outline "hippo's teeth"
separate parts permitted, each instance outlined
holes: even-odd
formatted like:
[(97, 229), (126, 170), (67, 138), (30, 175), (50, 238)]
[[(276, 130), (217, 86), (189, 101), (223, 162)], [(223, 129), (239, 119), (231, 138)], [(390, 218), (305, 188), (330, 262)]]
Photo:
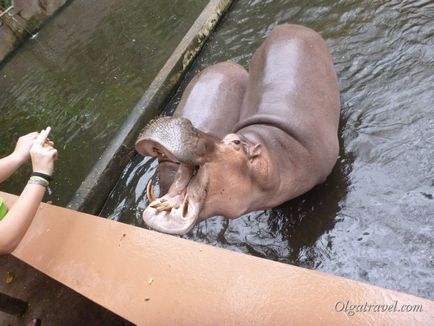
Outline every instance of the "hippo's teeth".
[(180, 207), (179, 204), (169, 204), (171, 203), (161, 201), (161, 202), (150, 205), (150, 207), (154, 208), (158, 211), (171, 211), (174, 207), (174, 209), (178, 209)]
[(163, 158), (166, 158), (166, 154), (157, 147), (153, 147), (152, 152), (153, 150), (154, 155), (159, 156)]
[(160, 203), (153, 203), (155, 204), (151, 204), (150, 207), (153, 208), (157, 208), (162, 204)]
[(148, 182), (146, 189), (146, 193), (148, 201), (151, 202), (155, 201), (156, 199), (155, 192), (154, 194), (153, 178), (151, 178)]
[(189, 202), (187, 196), (185, 198), (182, 214), (182, 218), (183, 217), (185, 218), (188, 213), (188, 206)]
[(173, 206), (168, 203), (161, 203), (156, 206), (158, 207), (154, 207), (159, 211), (171, 211), (172, 207)]

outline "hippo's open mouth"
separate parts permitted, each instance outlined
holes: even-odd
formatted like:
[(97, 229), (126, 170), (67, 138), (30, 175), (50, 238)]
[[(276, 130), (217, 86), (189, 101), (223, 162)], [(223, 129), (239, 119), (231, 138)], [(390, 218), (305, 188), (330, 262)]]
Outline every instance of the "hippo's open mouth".
[(194, 128), (189, 120), (182, 118), (162, 117), (150, 123), (144, 130), (136, 142), (136, 149), (141, 155), (158, 157), (161, 159), (179, 163), (179, 167), (176, 173), (172, 184), (165, 195), (152, 201), (143, 213), (143, 220), (151, 228), (162, 232), (174, 234), (184, 234), (191, 230), (198, 220), (201, 208), (205, 199), (207, 184), (206, 172), (198, 168), (206, 162), (206, 154), (214, 145), (217, 139)]
[(149, 205), (143, 213), (144, 222), (153, 229), (166, 233), (177, 234), (184, 234), (191, 230), (199, 218), (199, 215), (203, 200), (202, 192), (198, 190), (197, 183), (194, 179), (197, 172), (197, 167), (193, 167), (181, 163), (174, 181), (169, 190), (164, 196), (155, 199), (152, 195), (149, 196), (151, 200)]

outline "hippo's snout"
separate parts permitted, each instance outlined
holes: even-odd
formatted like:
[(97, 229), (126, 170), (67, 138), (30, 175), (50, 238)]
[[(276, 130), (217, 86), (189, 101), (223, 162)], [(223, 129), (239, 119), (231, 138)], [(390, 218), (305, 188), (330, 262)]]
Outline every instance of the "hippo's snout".
[(175, 162), (180, 162), (189, 165), (200, 165), (204, 160), (207, 151), (213, 147), (213, 143), (216, 139), (211, 136), (206, 134), (195, 128), (189, 120), (181, 117), (160, 117), (147, 125), (138, 138), (135, 145), (137, 152), (144, 156), (153, 156), (161, 159), (168, 160)]

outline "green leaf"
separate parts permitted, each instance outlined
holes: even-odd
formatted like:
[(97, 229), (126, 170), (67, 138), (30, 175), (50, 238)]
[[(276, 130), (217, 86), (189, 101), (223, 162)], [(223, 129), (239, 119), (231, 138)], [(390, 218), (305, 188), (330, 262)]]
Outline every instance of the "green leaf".
[(15, 277), (15, 274), (12, 272), (6, 272), (4, 279), (4, 280), (6, 284), (10, 284), (14, 281)]

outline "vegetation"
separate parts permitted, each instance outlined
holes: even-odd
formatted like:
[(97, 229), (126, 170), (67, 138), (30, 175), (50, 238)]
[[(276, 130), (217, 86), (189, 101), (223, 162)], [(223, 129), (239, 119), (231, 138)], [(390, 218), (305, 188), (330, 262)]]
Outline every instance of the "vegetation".
[(11, 6), (11, 4), (12, 0), (0, 0), (0, 8), (5, 8), (5, 9)]

